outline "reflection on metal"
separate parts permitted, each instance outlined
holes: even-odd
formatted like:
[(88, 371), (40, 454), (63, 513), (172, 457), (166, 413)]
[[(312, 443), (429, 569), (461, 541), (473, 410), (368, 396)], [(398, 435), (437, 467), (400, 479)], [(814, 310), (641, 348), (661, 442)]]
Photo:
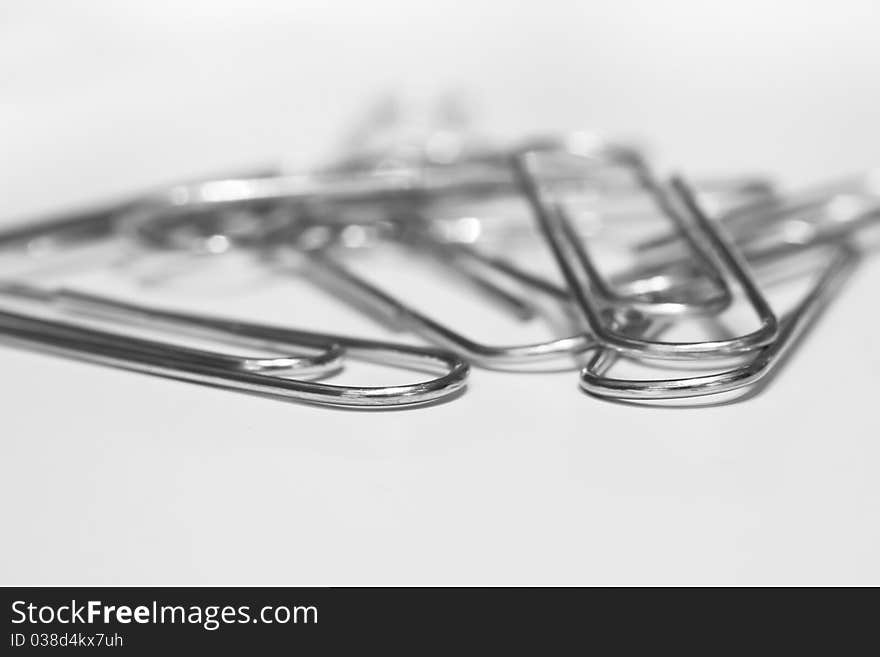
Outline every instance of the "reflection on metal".
[[(0, 232), (0, 264), (25, 260), (51, 263), (84, 246), (108, 243), (144, 259), (168, 252), (193, 260), (245, 252), (253, 263), (277, 270), (288, 262), (348, 302), (398, 330), (412, 332), (446, 351), (179, 311), (34, 281), (31, 276), (5, 272), (0, 288), (0, 341), (161, 376), (329, 406), (402, 406), (455, 398), (466, 385), (470, 363), (485, 367), (523, 370), (549, 361), (564, 368), (581, 368), (580, 386), (591, 395), (616, 399), (662, 400), (709, 395), (752, 386), (778, 366), (857, 261), (856, 245), (880, 217), (878, 172), (800, 192), (784, 193), (759, 178), (663, 183), (640, 150), (583, 133), (557, 138), (540, 137), (498, 149), (445, 125), (417, 141), (374, 143), (367, 129), (356, 130), (351, 152), (334, 164), (298, 174), (264, 174), (181, 183), (99, 208)], [(540, 342), (516, 342), (504, 335), (492, 343), (478, 341), (457, 328), (461, 317), (437, 315), (427, 297), (414, 304), (349, 266), (349, 255), (391, 247), (434, 267), (461, 294), (470, 293), (508, 314), (511, 325), (545, 320), (555, 331)], [(426, 381), (380, 386), (348, 386), (325, 382), (355, 360), (436, 373)], [(765, 295), (773, 281), (804, 277), (801, 254), (832, 254), (817, 283), (792, 310), (776, 313)], [(744, 362), (714, 374), (644, 380), (609, 378), (608, 369), (620, 359), (655, 364), (668, 361), (698, 369), (735, 357)], [(729, 311), (752, 309), (752, 327), (708, 339), (667, 342), (657, 339), (664, 331), (724, 320)], [(604, 270), (608, 236), (620, 231), (639, 234), (617, 242), (628, 261), (614, 271)], [(181, 337), (198, 337), (212, 347), (185, 345)], [(533, 262), (542, 258), (557, 269), (541, 270)], [(535, 257), (522, 257), (524, 244)]]

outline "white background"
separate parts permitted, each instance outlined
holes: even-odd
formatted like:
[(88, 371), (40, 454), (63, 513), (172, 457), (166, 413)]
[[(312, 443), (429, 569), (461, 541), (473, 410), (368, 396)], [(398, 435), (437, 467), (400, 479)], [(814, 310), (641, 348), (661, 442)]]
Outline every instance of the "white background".
[[(880, 262), (870, 261), (858, 272), (767, 392), (743, 403), (702, 409), (656, 410), (608, 404), (580, 394), (573, 373), (524, 376), (476, 371), (468, 394), (453, 403), (404, 413), (345, 412), (285, 404), (0, 347), (0, 524), (3, 528), (0, 580), (5, 584), (212, 584), (867, 583), (880, 581), (877, 393), (880, 373), (876, 304)], [(458, 87), (476, 98), (486, 127), (501, 136), (539, 129), (584, 128), (645, 138), (660, 154), (689, 172), (763, 171), (791, 183), (814, 181), (876, 165), (880, 151), (880, 6), (875, 2), (448, 2), (48, 2), (7, 0), (0, 7), (0, 220), (7, 223), (186, 176), (276, 160), (310, 162), (336, 147), (342, 129), (377, 93), (401, 89), (426, 94)]]

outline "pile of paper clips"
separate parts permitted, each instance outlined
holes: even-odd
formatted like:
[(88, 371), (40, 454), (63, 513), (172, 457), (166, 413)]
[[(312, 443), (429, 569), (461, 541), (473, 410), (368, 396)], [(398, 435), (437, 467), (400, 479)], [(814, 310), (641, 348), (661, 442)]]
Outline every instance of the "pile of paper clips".
[[(557, 360), (579, 373), (580, 388), (596, 397), (629, 400), (667, 400), (697, 397), (750, 388), (774, 369), (852, 269), (858, 257), (854, 239), (880, 216), (880, 177), (868, 175), (800, 192), (782, 193), (760, 178), (688, 184), (681, 177), (659, 180), (645, 156), (633, 147), (583, 137), (543, 138), (500, 149), (472, 147), (464, 140), (444, 135), (398, 156), (361, 150), (331, 166), (296, 175), (266, 175), (185, 183), (98, 210), (6, 230), (0, 237), (1, 253), (41, 259), (112, 236), (149, 250), (211, 255), (243, 249), (259, 256), (255, 261), (276, 264), (294, 258), (315, 275), (331, 279), (338, 292), (433, 345), (419, 346), (161, 308), (7, 274), (0, 286), (0, 342), (182, 380), (324, 405), (389, 407), (424, 403), (457, 396), (465, 387), (471, 366), (506, 369)], [(479, 343), (353, 271), (344, 260), (354, 235), (358, 244), (393, 244), (421, 258), (432, 258), (526, 322), (547, 306), (556, 310), (570, 328), (542, 342), (512, 345)], [(350, 362), (360, 360), (431, 373), (436, 378), (389, 386), (348, 386), (327, 382)], [(637, 232), (650, 223), (653, 229), (626, 244), (627, 264), (610, 275), (594, 230), (597, 225)], [(669, 335), (709, 323), (735, 308), (750, 310), (752, 327), (670, 342)], [(764, 296), (777, 278), (809, 278), (812, 286), (781, 316)], [(179, 335), (201, 335), (260, 354), (245, 355), (183, 344)], [(650, 378), (613, 378), (608, 372), (627, 363), (661, 370)], [(516, 235), (552, 266), (543, 269), (517, 254)], [(139, 336), (133, 327), (161, 330), (167, 339)]]

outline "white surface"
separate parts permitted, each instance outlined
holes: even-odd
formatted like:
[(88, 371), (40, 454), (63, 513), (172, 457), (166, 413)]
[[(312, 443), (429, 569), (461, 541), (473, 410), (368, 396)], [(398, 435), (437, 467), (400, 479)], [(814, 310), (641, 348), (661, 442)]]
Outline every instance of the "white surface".
[[(876, 396), (880, 375), (876, 301), (880, 260), (863, 266), (766, 393), (743, 403), (704, 409), (655, 410), (602, 403), (578, 393), (575, 374), (515, 375), (476, 371), (469, 392), (454, 403), (401, 413), (344, 412), (280, 403), (0, 347), (3, 398), (0, 470), (3, 584), (98, 583), (878, 583), (880, 540)], [(185, 13), (158, 4), (6, 2), (0, 12), (0, 216), (11, 219), (113, 195), (178, 176), (271, 160), (280, 153), (305, 158), (326, 150), (371, 93), (400, 85), (435, 89), (458, 82), (479, 95), (488, 124), (500, 134), (540, 127), (581, 127), (644, 136), (688, 171), (762, 170), (792, 181), (821, 179), (877, 163), (880, 106), (876, 2), (668, 3), (468, 3), (468, 9), (383, 2), (332, 6), (192, 3)]]

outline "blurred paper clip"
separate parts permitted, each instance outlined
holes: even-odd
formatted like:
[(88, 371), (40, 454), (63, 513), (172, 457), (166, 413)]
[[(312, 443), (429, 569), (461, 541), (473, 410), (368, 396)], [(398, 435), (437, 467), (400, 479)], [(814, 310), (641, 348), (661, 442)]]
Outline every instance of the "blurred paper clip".
[[(680, 176), (658, 177), (645, 154), (632, 145), (604, 142), (586, 134), (534, 139), (500, 148), (444, 126), (432, 133), (368, 147), (358, 142), (332, 164), (293, 174), (271, 172), (176, 184), (94, 210), (12, 228), (0, 233), (0, 253), (11, 268), (0, 280), (0, 340), (5, 343), (148, 374), (314, 404), (345, 407), (400, 407), (454, 399), (465, 389), (471, 365), (526, 373), (535, 369), (579, 369), (581, 390), (600, 398), (653, 403), (751, 390), (779, 365), (859, 260), (861, 237), (880, 219), (880, 176), (874, 173), (799, 192), (782, 192), (759, 176), (687, 182)], [(236, 252), (248, 255), (253, 267), (308, 279), (388, 327), (429, 343), (421, 346), (175, 310), (39, 279), (25, 263), (52, 263), (81, 248), (105, 242), (144, 258), (168, 253), (193, 261)], [(511, 331), (491, 343), (471, 336), (459, 324), (479, 317), (433, 310), (430, 294), (415, 304), (351, 267), (351, 253), (379, 253), (393, 247), (414, 263), (430, 263), (459, 294), (471, 294), (505, 313)], [(432, 374), (425, 380), (374, 386), (327, 383), (357, 361)], [(809, 281), (812, 287), (787, 312), (777, 312), (767, 295), (784, 281)], [(541, 341), (516, 339), (517, 327), (542, 317), (554, 330)], [(622, 363), (659, 369), (662, 377), (612, 378), (608, 371)], [(684, 337), (671, 342), (659, 338), (670, 333)], [(687, 376), (668, 373), (674, 368), (687, 370)]]

